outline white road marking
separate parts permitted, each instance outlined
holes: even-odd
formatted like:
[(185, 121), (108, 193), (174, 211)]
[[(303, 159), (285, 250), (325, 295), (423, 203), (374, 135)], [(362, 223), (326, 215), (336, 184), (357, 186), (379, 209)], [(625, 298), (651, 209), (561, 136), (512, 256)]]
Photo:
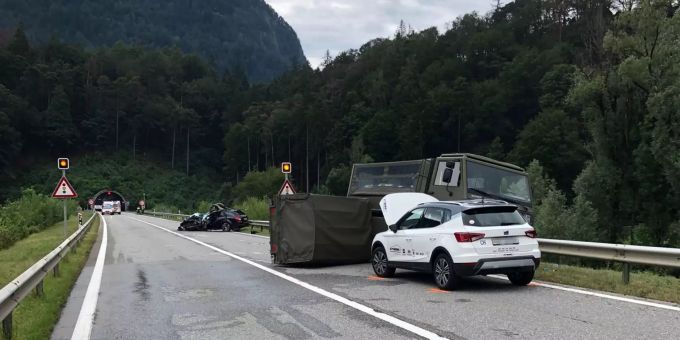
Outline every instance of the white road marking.
[[(637, 304), (652, 307), (660, 308), (675, 311), (680, 311), (680, 307), (646, 301), (601, 293), (594, 292), (585, 290), (567, 287), (540, 282), (532, 281), (532, 285), (559, 290), (580, 294), (585, 295), (594, 296), (602, 298)], [(493, 275), (488, 275), (488, 277), (491, 277), (504, 280), (508, 280), (505, 276)]]
[(107, 224), (105, 218), (100, 215), (100, 220), (103, 225), (103, 236), (94, 268), (92, 274), (76, 324), (71, 339), (76, 340), (90, 339), (98, 299), (107, 247)]
[(128, 218), (144, 223), (161, 230), (188, 240), (235, 259), (250, 265), (274, 275), (302, 287), (348, 306), (382, 320), (427, 339), (446, 339), (432, 332), (409, 323), (387, 314), (376, 311), (369, 307), (343, 297), (280, 272), (240, 256), (195, 239), (148, 222), (131, 217)]

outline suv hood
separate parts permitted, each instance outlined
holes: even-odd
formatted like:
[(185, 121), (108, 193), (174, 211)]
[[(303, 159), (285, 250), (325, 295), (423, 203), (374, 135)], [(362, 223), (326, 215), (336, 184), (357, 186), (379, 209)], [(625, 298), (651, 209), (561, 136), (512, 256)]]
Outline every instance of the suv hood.
[(429, 195), (422, 193), (392, 193), (394, 194), (389, 194), (383, 197), (380, 202), (380, 208), (383, 214), (385, 220), (388, 226), (394, 224), (406, 213), (420, 204), (439, 201), (439, 200)]

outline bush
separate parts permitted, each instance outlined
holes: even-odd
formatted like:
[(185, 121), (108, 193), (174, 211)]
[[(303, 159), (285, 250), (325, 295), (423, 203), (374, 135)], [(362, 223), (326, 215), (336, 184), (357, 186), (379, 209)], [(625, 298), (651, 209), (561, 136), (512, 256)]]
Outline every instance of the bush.
[(235, 208), (244, 211), (248, 215), (249, 219), (256, 220), (269, 220), (269, 199), (265, 198), (249, 197), (239, 203), (235, 204)]
[(270, 168), (265, 171), (251, 171), (247, 173), (243, 180), (234, 187), (232, 191), (232, 197), (234, 202), (244, 202), (250, 197), (270, 197), (276, 194), (280, 188), (284, 180), (284, 175), (276, 168)]
[[(33, 189), (27, 189), (22, 191), (21, 197), (15, 201), (10, 202), (0, 208), (0, 249), (6, 248), (31, 234), (42, 230), (58, 222), (63, 219), (63, 203), (59, 200), (54, 199), (44, 195), (36, 193)], [(67, 200), (67, 214), (69, 215), (75, 212), (77, 205), (73, 200)]]

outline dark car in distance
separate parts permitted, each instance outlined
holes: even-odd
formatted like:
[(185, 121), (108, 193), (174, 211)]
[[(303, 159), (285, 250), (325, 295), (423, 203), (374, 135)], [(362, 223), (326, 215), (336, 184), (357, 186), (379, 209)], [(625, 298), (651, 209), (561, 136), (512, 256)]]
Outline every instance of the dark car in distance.
[(248, 216), (243, 211), (229, 208), (226, 208), (205, 214), (196, 213), (188, 217), (180, 223), (178, 230), (183, 231), (203, 231), (210, 230), (233, 231), (240, 231), (240, 229), (249, 225)]

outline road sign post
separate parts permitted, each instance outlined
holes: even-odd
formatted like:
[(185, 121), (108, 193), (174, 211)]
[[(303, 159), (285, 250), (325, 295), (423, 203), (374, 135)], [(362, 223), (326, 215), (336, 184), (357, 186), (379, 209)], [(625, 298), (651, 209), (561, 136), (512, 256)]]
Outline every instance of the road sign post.
[(285, 178), (284, 182), (278, 194), (281, 195), (290, 195), (295, 194), (295, 190), (289, 180), (289, 175), (292, 171), (292, 164), (289, 162), (282, 162), (281, 165), (281, 172), (284, 174)]
[(63, 200), (63, 212), (64, 216), (63, 227), (63, 234), (65, 238), (67, 234), (67, 203), (66, 199), (71, 198), (76, 198), (77, 194), (71, 185), (68, 181), (66, 177), (66, 170), (70, 168), (70, 162), (68, 158), (58, 158), (58, 169), (62, 171), (62, 176), (51, 196), (54, 198), (61, 199)]
[[(63, 237), (66, 238), (67, 232), (67, 203), (65, 199), (63, 201), (63, 212), (64, 216), (63, 227)], [(62, 178), (65, 178), (66, 174), (66, 169), (62, 170)]]

